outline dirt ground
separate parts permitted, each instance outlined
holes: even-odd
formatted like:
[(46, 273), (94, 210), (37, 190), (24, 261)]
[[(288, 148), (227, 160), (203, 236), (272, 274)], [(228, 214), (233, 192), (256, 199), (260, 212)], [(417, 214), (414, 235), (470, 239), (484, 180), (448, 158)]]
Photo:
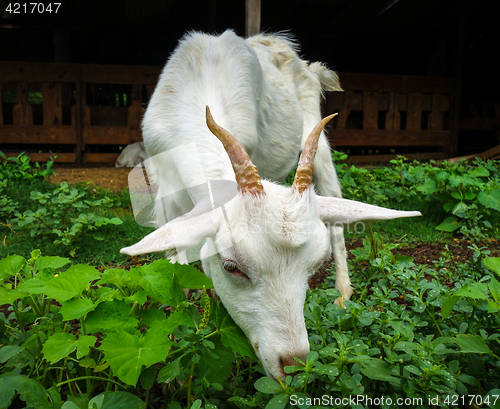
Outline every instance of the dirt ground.
[(128, 184), (128, 176), (132, 168), (121, 168), (98, 166), (100, 167), (86, 168), (60, 167), (55, 167), (56, 173), (47, 178), (48, 181), (57, 184), (65, 181), (69, 184), (75, 184), (81, 182), (86, 183), (91, 181), (91, 184), (100, 186), (114, 191), (123, 190)]

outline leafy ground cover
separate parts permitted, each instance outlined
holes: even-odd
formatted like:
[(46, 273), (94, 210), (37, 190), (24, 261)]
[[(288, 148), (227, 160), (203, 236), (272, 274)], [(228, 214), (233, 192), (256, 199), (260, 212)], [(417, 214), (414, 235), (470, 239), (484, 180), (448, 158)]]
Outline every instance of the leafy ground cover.
[[(266, 378), (247, 341), (220, 303), (209, 297), (211, 282), (193, 266), (172, 265), (164, 260), (125, 258), (118, 249), (143, 237), (148, 230), (134, 224), (127, 193), (114, 193), (84, 184), (73, 186), (47, 184), (44, 179), (53, 172), (51, 165), (34, 167), (23, 156), (0, 164), (0, 232), (3, 238), (0, 256), (0, 408), (202, 408), (368, 407), (397, 408), (500, 407), (500, 331), (500, 264), (498, 240), (500, 168), (497, 162), (423, 164), (397, 159), (386, 167), (368, 169), (339, 164), (338, 171), (345, 197), (404, 210), (421, 210), (423, 218), (379, 223), (347, 234), (350, 252), (349, 264), (355, 295), (342, 309), (332, 302), (340, 294), (334, 288), (331, 262), (323, 267), (307, 297), (304, 311), (312, 349), (305, 363), (289, 369), (298, 375), (277, 381)], [(200, 289), (187, 298), (183, 289)], [(65, 244), (57, 230), (67, 232)]]

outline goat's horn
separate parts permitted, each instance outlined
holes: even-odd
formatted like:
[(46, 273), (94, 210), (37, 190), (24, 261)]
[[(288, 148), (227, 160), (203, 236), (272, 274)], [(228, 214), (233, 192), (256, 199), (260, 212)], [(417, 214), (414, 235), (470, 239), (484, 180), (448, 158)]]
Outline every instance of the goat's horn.
[(320, 134), (325, 126), (337, 113), (335, 113), (321, 120), (310, 133), (305, 143), (301, 154), (293, 183), (293, 188), (297, 189), (301, 195), (312, 183), (314, 158), (316, 153)]
[(259, 196), (265, 194), (256, 166), (251, 161), (249, 156), (243, 147), (231, 133), (220, 126), (216, 123), (211, 115), (210, 109), (206, 105), (206, 119), (207, 125), (210, 130), (222, 143), (231, 161), (238, 185), (239, 189), (241, 193), (249, 193), (255, 196)]

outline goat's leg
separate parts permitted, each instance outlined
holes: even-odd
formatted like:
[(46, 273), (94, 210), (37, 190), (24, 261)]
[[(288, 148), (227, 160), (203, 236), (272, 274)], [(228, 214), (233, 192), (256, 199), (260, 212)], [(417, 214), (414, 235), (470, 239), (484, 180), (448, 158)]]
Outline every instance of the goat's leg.
[[(327, 196), (342, 197), (341, 189), (335, 169), (332, 161), (330, 147), (323, 132), (319, 139), (318, 147), (314, 163), (314, 170), (313, 179), (318, 195)], [(331, 231), (332, 251), (335, 260), (336, 282), (336, 288), (341, 292), (342, 296), (336, 300), (337, 304), (342, 305), (342, 299), (349, 300), (353, 292), (352, 290), (347, 267), (347, 255), (343, 230), (343, 226), (330, 226)]]

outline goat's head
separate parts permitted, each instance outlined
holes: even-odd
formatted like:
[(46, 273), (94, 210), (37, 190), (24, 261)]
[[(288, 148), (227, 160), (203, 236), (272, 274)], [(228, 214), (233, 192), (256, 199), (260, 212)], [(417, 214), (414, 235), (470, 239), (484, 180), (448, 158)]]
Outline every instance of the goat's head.
[(215, 289), (232, 317), (246, 334), (269, 376), (285, 378), (284, 366), (295, 364), (294, 358), (306, 359), (309, 347), (303, 312), (308, 279), (331, 254), (330, 226), (366, 220), (381, 220), (421, 215), (419, 212), (401, 212), (339, 198), (316, 196), (312, 182), (312, 168), (319, 135), (331, 116), (322, 120), (312, 132), (304, 147), (292, 188), (260, 179), (256, 168), (243, 148), (232, 135), (214, 122), (207, 107), (207, 123), (210, 129), (222, 142), (231, 160), (240, 192), (225, 205), (200, 215), (180, 217), (164, 225), (133, 246), (122, 249), (122, 253), (134, 255), (156, 251), (179, 252), (195, 246), (204, 239), (208, 239), (201, 250), (205, 272), (213, 280)]

